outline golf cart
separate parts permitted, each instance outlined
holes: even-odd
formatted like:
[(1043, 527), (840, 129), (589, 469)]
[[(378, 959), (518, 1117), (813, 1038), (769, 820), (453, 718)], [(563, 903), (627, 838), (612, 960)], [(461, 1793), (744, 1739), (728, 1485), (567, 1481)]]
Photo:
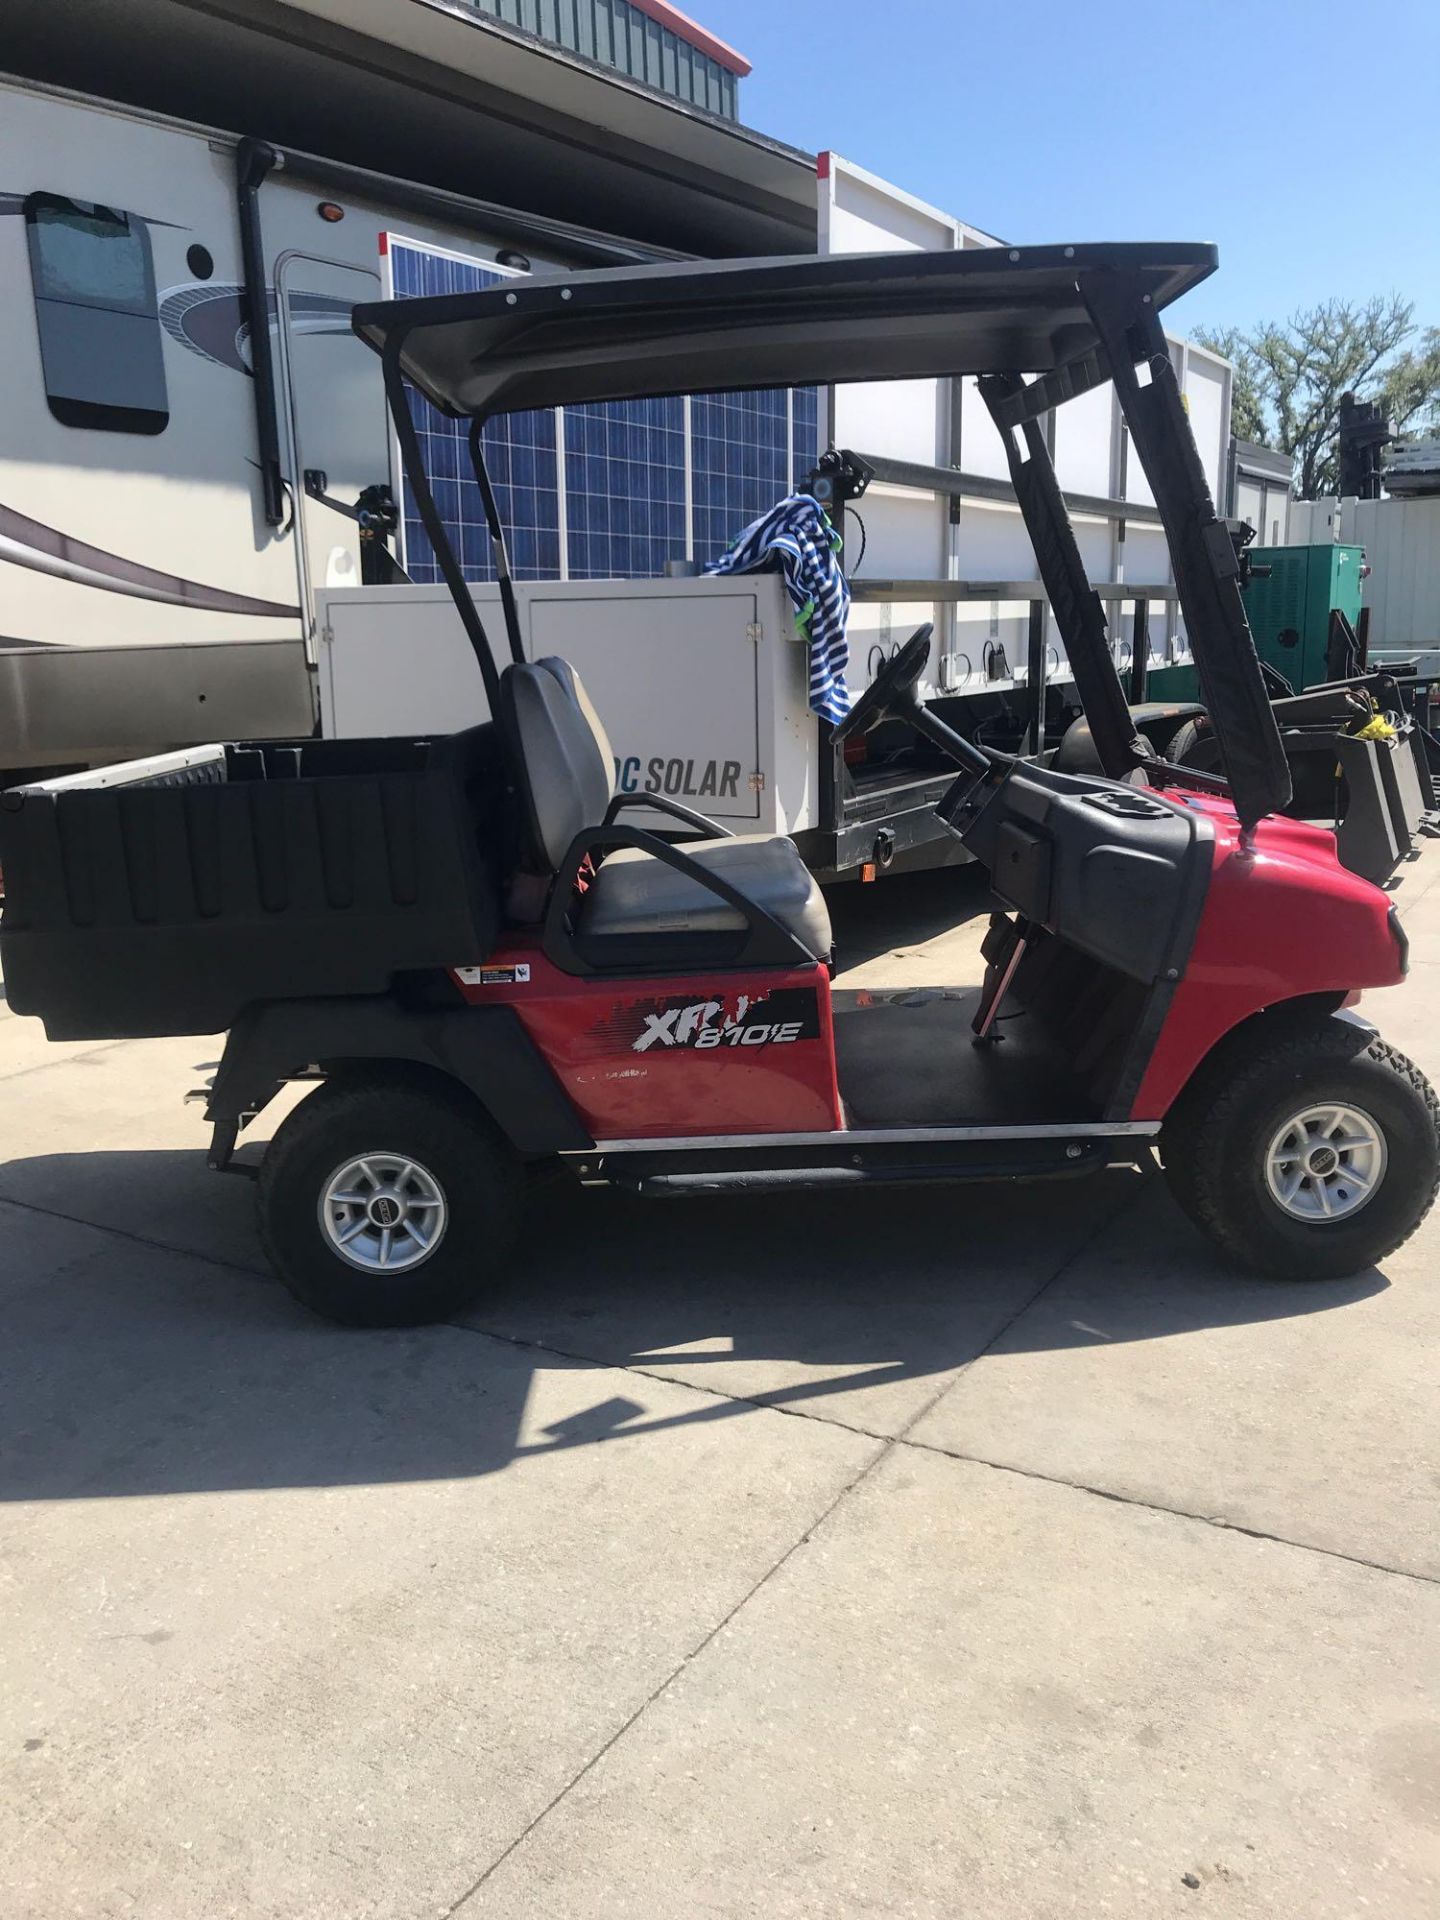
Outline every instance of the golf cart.
[[(489, 291), (358, 307), (355, 329), (380, 355), (406, 475), (487, 688), (491, 721), (447, 740), (233, 745), (15, 790), (0, 804), (0, 849), (10, 890), (0, 937), (12, 1006), (44, 1015), (52, 1038), (231, 1029), (208, 1099), (213, 1167), (229, 1168), (239, 1131), (291, 1080), (322, 1082), (282, 1123), (258, 1173), (261, 1234), (275, 1267), (299, 1299), (339, 1321), (418, 1323), (456, 1313), (505, 1263), (526, 1178), (556, 1172), (657, 1197), (918, 1181), (1071, 1177), (1160, 1155), (1177, 1198), (1226, 1256), (1252, 1271), (1298, 1281), (1359, 1271), (1400, 1245), (1432, 1205), (1440, 1169), (1436, 1099), (1422, 1076), (1352, 1011), (1359, 992), (1405, 976), (1406, 942), (1386, 894), (1339, 865), (1333, 835), (1283, 817), (1289, 775), (1241, 605), (1234, 548), (1212, 509), (1158, 319), (1162, 308), (1215, 267), (1208, 247), (1117, 245), (672, 265), (538, 278)], [(1066, 774), (959, 738), (916, 696), (931, 637), (922, 627), (883, 669), (838, 730), (842, 738), (899, 715), (955, 762), (940, 816), (989, 871), (995, 900), (980, 988), (897, 993), (836, 991), (827, 904), (788, 839), (733, 835), (664, 796), (616, 794), (610, 749), (579, 679), (563, 659), (525, 660), (481, 430), (497, 412), (649, 395), (973, 372), (1002, 437), (1042, 577), (1066, 644), (1102, 771)], [(1134, 728), (1048, 455), (1043, 417), (1057, 404), (1113, 378), (1165, 527), (1221, 765), (1211, 773), (1166, 763)], [(509, 660), (495, 658), (425, 472), (408, 386), (470, 425), (469, 448), (499, 567)]]

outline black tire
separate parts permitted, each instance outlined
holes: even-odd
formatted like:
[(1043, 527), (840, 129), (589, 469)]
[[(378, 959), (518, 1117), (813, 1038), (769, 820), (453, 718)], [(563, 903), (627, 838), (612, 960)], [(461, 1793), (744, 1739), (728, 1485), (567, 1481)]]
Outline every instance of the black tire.
[(1216, 771), (1218, 759), (1214, 746), (1213, 735), (1207, 726), (1203, 729), (1194, 718), (1184, 721), (1171, 737), (1164, 750), (1164, 757), (1170, 764), (1193, 766), (1199, 770)]
[[(1232, 1262), (1247, 1270), (1287, 1281), (1352, 1276), (1379, 1262), (1409, 1238), (1434, 1203), (1440, 1178), (1440, 1104), (1424, 1075), (1407, 1058), (1360, 1026), (1334, 1018), (1289, 1025), (1246, 1048), (1231, 1048), (1214, 1069), (1201, 1073), (1166, 1122), (1160, 1143), (1168, 1184), (1181, 1207)], [(1270, 1143), (1289, 1118), (1307, 1107), (1330, 1103), (1351, 1107), (1374, 1122), (1385, 1148), (1385, 1165), (1368, 1200), (1342, 1218), (1311, 1221), (1294, 1218), (1271, 1192), (1265, 1169)]]
[[(374, 1328), (412, 1326), (443, 1320), (463, 1310), (499, 1276), (519, 1228), (520, 1164), (472, 1102), (427, 1085), (385, 1076), (328, 1082), (286, 1118), (265, 1155), (257, 1185), (258, 1232), (266, 1255), (289, 1291), (313, 1312), (343, 1325)], [(432, 1252), (403, 1251), (415, 1263), (399, 1272), (364, 1271), (337, 1250), (321, 1220), (321, 1202), (332, 1176), (349, 1161), (365, 1156), (402, 1157), (416, 1163), (441, 1196), (444, 1227)], [(431, 1187), (411, 1180), (410, 1191), (423, 1195)]]

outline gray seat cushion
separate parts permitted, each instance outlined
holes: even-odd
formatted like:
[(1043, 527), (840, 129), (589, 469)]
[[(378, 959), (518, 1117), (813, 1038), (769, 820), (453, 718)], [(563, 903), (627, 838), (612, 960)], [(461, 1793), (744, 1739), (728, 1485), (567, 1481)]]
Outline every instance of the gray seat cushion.
[[(577, 931), (583, 941), (673, 933), (718, 934), (740, 932), (746, 921), (736, 908), (689, 877), (642, 850), (625, 848), (607, 856), (581, 902)], [(717, 873), (793, 933), (816, 959), (828, 956), (834, 942), (824, 896), (791, 840), (782, 836), (754, 835), (683, 844), (681, 850), (698, 864)]]
[(556, 871), (575, 837), (583, 830), (601, 824), (612, 795), (613, 759), (608, 739), (577, 675), (564, 659), (551, 658), (509, 666), (502, 681), (502, 701), (508, 704), (511, 726), (520, 748), (521, 784), (537, 849)]

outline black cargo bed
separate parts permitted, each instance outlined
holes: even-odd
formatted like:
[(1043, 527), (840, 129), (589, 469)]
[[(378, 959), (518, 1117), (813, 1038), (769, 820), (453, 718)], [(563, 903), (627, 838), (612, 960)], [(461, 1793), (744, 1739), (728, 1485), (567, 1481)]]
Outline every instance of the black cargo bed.
[(381, 993), (402, 973), (479, 962), (492, 946), (499, 920), (497, 868), (486, 846), (496, 839), (499, 784), (493, 729), (487, 725), (445, 738), (219, 744), (16, 788), (0, 794), (0, 866), (6, 878), (0, 953), (11, 1010), (41, 1016), (51, 1040), (211, 1033), (226, 1029), (248, 1002), (281, 997)]

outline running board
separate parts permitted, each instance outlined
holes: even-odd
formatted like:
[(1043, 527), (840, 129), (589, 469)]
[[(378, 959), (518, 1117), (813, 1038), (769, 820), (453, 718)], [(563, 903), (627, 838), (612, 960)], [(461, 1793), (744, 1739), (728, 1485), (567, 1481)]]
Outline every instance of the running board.
[(648, 1150), (574, 1155), (571, 1164), (583, 1182), (621, 1186), (650, 1197), (682, 1197), (707, 1194), (922, 1183), (1076, 1177), (1116, 1164), (1138, 1164), (1148, 1156), (1148, 1132), (1003, 1140), (980, 1138), (947, 1143), (930, 1139), (857, 1143), (856, 1135), (832, 1134), (822, 1146), (769, 1144), (752, 1140), (742, 1149), (713, 1150), (692, 1145), (677, 1150), (651, 1142)]
[(923, 1143), (946, 1147), (966, 1143), (1074, 1142), (1100, 1138), (1116, 1140), (1152, 1138), (1162, 1130), (1160, 1121), (1053, 1121), (1044, 1123), (930, 1125), (921, 1127), (853, 1127), (810, 1131), (721, 1134), (600, 1139), (588, 1148), (573, 1150), (568, 1157), (585, 1161), (599, 1155), (696, 1152), (726, 1153), (799, 1146), (823, 1154), (876, 1145), (907, 1146)]

